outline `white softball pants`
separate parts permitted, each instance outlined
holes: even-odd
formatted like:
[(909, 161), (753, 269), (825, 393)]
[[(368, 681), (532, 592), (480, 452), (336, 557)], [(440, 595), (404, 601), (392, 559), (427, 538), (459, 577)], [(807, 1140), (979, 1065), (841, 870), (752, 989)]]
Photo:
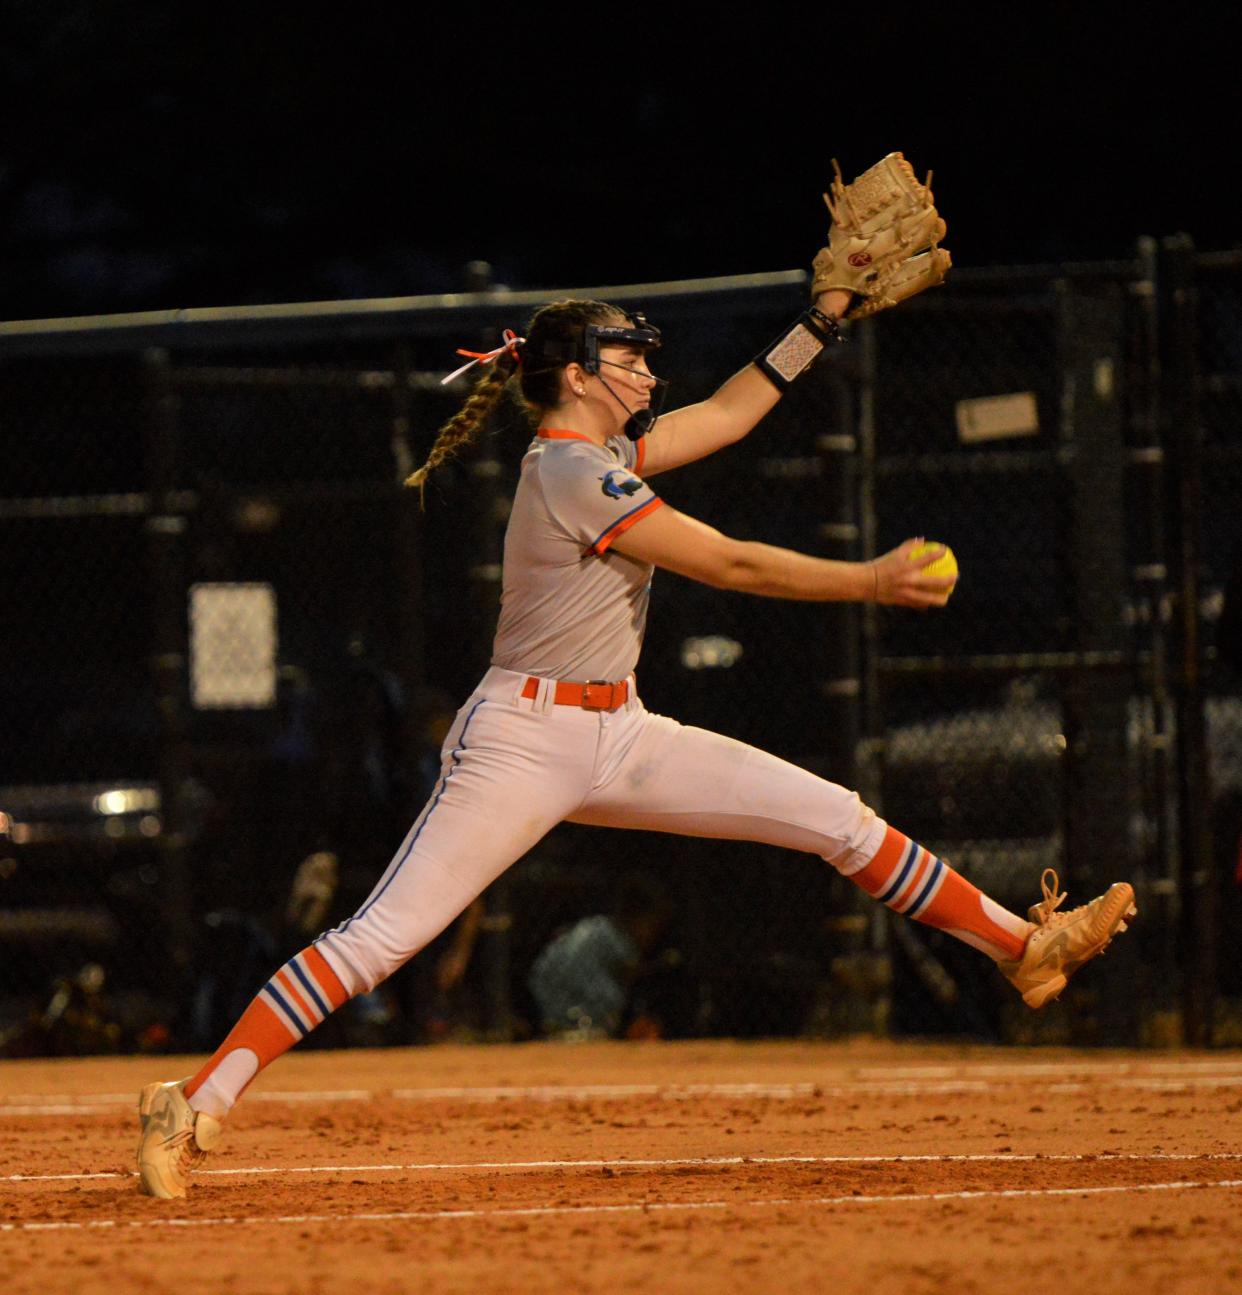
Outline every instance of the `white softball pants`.
[(553, 681), (542, 681), (534, 699), (521, 697), (527, 676), (492, 667), (460, 711), (445, 740), (438, 785), (370, 896), (353, 916), (316, 942), (351, 995), (371, 990), (437, 936), (484, 889), (561, 821), (767, 843), (818, 855), (848, 876), (865, 866), (884, 838), (885, 824), (850, 791), (744, 743), (647, 712), (631, 687), (630, 701), (612, 713), (552, 703)]

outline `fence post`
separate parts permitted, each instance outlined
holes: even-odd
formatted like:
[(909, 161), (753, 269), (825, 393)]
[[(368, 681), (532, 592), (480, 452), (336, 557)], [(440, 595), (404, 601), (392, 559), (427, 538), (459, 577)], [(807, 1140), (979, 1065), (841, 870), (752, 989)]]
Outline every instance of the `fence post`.
[(1142, 921), (1133, 939), (1152, 952), (1149, 977), (1143, 991), (1150, 1007), (1143, 1024), (1145, 1041), (1155, 1044), (1180, 1043), (1182, 1027), (1177, 978), (1178, 912), (1172, 717), (1169, 670), (1169, 583), (1166, 492), (1166, 457), (1162, 443), (1160, 334), (1158, 314), (1159, 242), (1146, 235), (1137, 242), (1139, 277), (1132, 283), (1134, 366), (1128, 413), (1132, 432), (1129, 458), (1134, 470), (1137, 525), (1132, 530), (1137, 544), (1132, 571), (1136, 600), (1135, 626), (1146, 652), (1145, 699), (1150, 708), (1149, 726), (1139, 726), (1140, 763), (1145, 822), (1143, 849), (1134, 878)]
[(1162, 424), (1169, 471), (1170, 586), (1174, 603), (1171, 638), (1176, 722), (1176, 770), (1181, 914), (1182, 998), (1186, 1043), (1201, 1047), (1212, 1044), (1218, 952), (1217, 901), (1212, 863), (1209, 814), (1211, 799), (1206, 735), (1200, 600), (1203, 558), (1201, 525), (1203, 430), (1198, 408), (1197, 297), (1194, 244), (1189, 235), (1180, 234), (1162, 239), (1159, 290), (1164, 395)]
[[(885, 729), (879, 679), (880, 627), (877, 607), (873, 603), (861, 606), (859, 616), (860, 672), (860, 715), (862, 731), (856, 756), (857, 789), (865, 802), (880, 813)], [(876, 463), (875, 390), (877, 361), (874, 320), (868, 320), (858, 326), (858, 408), (856, 425), (859, 557), (866, 561), (877, 556), (878, 526), (876, 511)]]
[[(1102, 891), (1113, 881), (1128, 875), (1132, 800), (1127, 743), (1130, 678), (1125, 671), (1091, 669), (1095, 655), (1125, 653), (1131, 648), (1126, 623), (1125, 465), (1121, 385), (1124, 379), (1122, 339), (1123, 300), (1114, 287), (1107, 295), (1088, 295), (1065, 281), (1059, 285), (1062, 380), (1061, 450), (1066, 467), (1068, 518), (1067, 577), (1072, 579), (1075, 653), (1079, 666), (1066, 681), (1063, 704), (1066, 742), (1066, 854), (1076, 903)], [(1076, 995), (1085, 1004), (1089, 994), (1095, 1009), (1076, 1012), (1073, 1027), (1080, 1041), (1116, 1040), (1135, 1033), (1138, 996), (1120, 992), (1120, 981), (1133, 973), (1134, 951), (1117, 953)]]
[[(832, 407), (832, 432), (821, 434), (815, 443), (823, 464), (825, 521), (818, 527), (823, 555), (838, 561), (856, 561), (863, 551), (860, 518), (862, 503), (858, 405), (859, 367), (853, 356), (837, 353), (825, 388)], [(862, 619), (866, 610), (856, 603), (825, 604), (822, 696), (824, 775), (850, 788), (859, 786), (860, 763), (867, 756), (864, 744)], [(838, 1031), (884, 1033), (887, 1026), (889, 977), (887, 959), (873, 948), (874, 903), (852, 884), (827, 922), (833, 936), (835, 981), (849, 984), (850, 993), (833, 996), (833, 1026)]]
[[(823, 695), (826, 744), (830, 744), (829, 765), (832, 780), (854, 787), (858, 743), (861, 736), (860, 608), (856, 603), (837, 603), (824, 605), (825, 634)], [(824, 462), (824, 498), (826, 519), (818, 529), (825, 557), (850, 562), (859, 556), (860, 528), (858, 522), (858, 447), (851, 385), (834, 374), (831, 391), (835, 408), (834, 431), (817, 437), (817, 448)]]
[[(500, 604), (504, 532), (508, 506), (503, 487), (504, 466), (489, 450), (470, 463), (470, 525), (467, 556), (468, 578), (473, 613), (474, 651), (478, 657), (474, 673), (481, 677), (489, 662), (492, 636)], [(484, 895), (485, 912), (480, 921), (478, 940), (482, 987), (482, 1023), (486, 1039), (503, 1041), (512, 1037), (513, 1020), (511, 990), (512, 889), (510, 871), (506, 871), (490, 885)]]
[[(509, 506), (505, 482), (505, 467), (495, 453), (496, 438), (484, 438), (476, 455), (469, 461), (468, 510), (465, 563), (471, 611), (472, 638), (470, 650), (475, 656), (471, 673), (480, 678), (490, 663), (492, 640), (500, 607), (504, 539)], [(483, 1034), (488, 1040), (505, 1041), (513, 1036), (513, 1014), (511, 989), (512, 935), (512, 870), (507, 870), (488, 887), (484, 895), (485, 912), (480, 920), (478, 939)], [(466, 287), (471, 291), (482, 291), (491, 286), (491, 265), (482, 261), (472, 261), (465, 267)], [(482, 350), (495, 345), (494, 333), (483, 334), (477, 340)]]
[(179, 398), (174, 386), (168, 351), (152, 347), (143, 354), (147, 385), (147, 439), (150, 510), (145, 525), (150, 563), (151, 651), (149, 662), (159, 724), (158, 767), (161, 831), (155, 842), (160, 860), (162, 914), (170, 963), (168, 983), (174, 1005), (183, 1003), (198, 949), (189, 855), (192, 820), (188, 796), (189, 764), (187, 713), (187, 604), (185, 543), (187, 520), (177, 494), (181, 461)]
[[(414, 420), (414, 401), (411, 385), (412, 362), (409, 343), (403, 339), (395, 347), (393, 357), (394, 376), (391, 433), (391, 449), (396, 497), (391, 507), (383, 515), (391, 525), (390, 550), (396, 606), (394, 614), (395, 638), (394, 667), (404, 686), (407, 699), (412, 699), (426, 684), (426, 642), (423, 624), (423, 524), (418, 492), (404, 488), (404, 481), (416, 466), (410, 441)], [(411, 771), (427, 737), (407, 722), (402, 725), (403, 739), (400, 758), (403, 770)], [(422, 805), (410, 805), (412, 815), (420, 811)]]
[[(859, 734), (855, 757), (855, 785), (863, 801), (878, 814), (883, 814), (882, 791), (885, 750), (885, 723), (879, 668), (881, 646), (879, 613), (875, 604), (865, 604), (857, 612), (860, 681)], [(863, 561), (878, 556), (878, 524), (876, 512), (876, 479), (877, 433), (875, 422), (875, 390), (878, 361), (874, 319), (857, 325), (857, 410), (856, 419), (857, 463), (856, 473), (858, 540), (856, 551)], [(873, 963), (874, 1000), (872, 1008), (873, 1032), (887, 1035), (892, 1008), (889, 913), (885, 906), (869, 902), (864, 907), (870, 927), (868, 944)]]

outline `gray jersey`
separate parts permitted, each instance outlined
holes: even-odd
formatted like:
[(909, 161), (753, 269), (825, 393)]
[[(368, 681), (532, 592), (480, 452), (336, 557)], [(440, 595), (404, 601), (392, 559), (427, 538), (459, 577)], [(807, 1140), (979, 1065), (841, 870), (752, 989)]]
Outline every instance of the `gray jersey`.
[(601, 446), (576, 433), (542, 430), (525, 455), (506, 533), (501, 611), (491, 664), (505, 669), (558, 680), (622, 680), (634, 671), (644, 634), (653, 567), (609, 549), (615, 538), (662, 503), (640, 478), (643, 444), (618, 435)]

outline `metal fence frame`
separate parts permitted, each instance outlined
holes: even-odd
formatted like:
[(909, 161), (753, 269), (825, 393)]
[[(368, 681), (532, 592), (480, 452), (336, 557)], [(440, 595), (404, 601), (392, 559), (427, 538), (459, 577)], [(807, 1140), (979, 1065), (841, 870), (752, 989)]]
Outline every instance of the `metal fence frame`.
[[(1043, 293), (1052, 284), (1064, 331), (1065, 398), (1090, 418), (1113, 417), (1111, 431), (1058, 453), (1070, 487), (1120, 510), (1118, 471), (1131, 475), (1146, 518), (1147, 551), (1125, 571), (1084, 547), (1075, 557), (1084, 579), (1075, 604), (1085, 628), (1076, 650), (1063, 653), (886, 657), (874, 609), (838, 608), (818, 690), (834, 736), (833, 762), (871, 802), (880, 805), (885, 747), (884, 691), (890, 680), (928, 675), (1004, 675), (1036, 670), (1064, 675), (1081, 691), (1084, 730), (1116, 711), (1117, 688), (1141, 687), (1152, 700), (1151, 778), (1157, 813), (1147, 890), (1170, 934), (1160, 955), (1163, 971), (1187, 961), (1175, 997), (1165, 978), (1166, 1008), (1179, 1014), (1188, 1043), (1211, 1044), (1219, 938), (1208, 828), (1198, 808), (1210, 802), (1201, 600), (1204, 563), (1198, 505), (1204, 463), (1196, 309), (1199, 276), (1242, 268), (1242, 252), (1199, 256), (1188, 237), (1141, 241), (1132, 263), (956, 270), (946, 296), (915, 299), (902, 311), (934, 311), (974, 299), (984, 311), (994, 291)], [(161, 723), (160, 847), (172, 884), (170, 914), (183, 974), (194, 955), (185, 855), (194, 810), (184, 797), (186, 759), (184, 680), (186, 666), (182, 537), (199, 500), (181, 484), (178, 403), (187, 391), (210, 384), (353, 383), (390, 400), (394, 447), (407, 446), (411, 399), (436, 385), (440, 375), (417, 370), (397, 345), (391, 369), (349, 373), (186, 365), (176, 356), (278, 343), (430, 337), (450, 327), (466, 335), (505, 324), (555, 295), (588, 296), (655, 309), (662, 302), (706, 323), (733, 310), (785, 303), (804, 288), (804, 271), (574, 290), (565, 293), (496, 291), (365, 301), (201, 309), (0, 324), (0, 364), (36, 358), (141, 355), (146, 387), (149, 481), (144, 492), (87, 498), (4, 501), (0, 516), (32, 515), (42, 508), (83, 517), (122, 514), (143, 517), (151, 565), (155, 644), (150, 663)], [(837, 432), (820, 440), (826, 490), (821, 538), (827, 556), (864, 559), (876, 553), (875, 490), (886, 465), (873, 418), (879, 320), (865, 322), (829, 396), (838, 405)], [(478, 486), (471, 599), (483, 606), (494, 598), (499, 569), (498, 478), (486, 454), (472, 467)], [(1143, 592), (1142, 633), (1120, 642), (1111, 621), (1095, 614), (1111, 584), (1124, 579)], [(507, 917), (503, 901), (489, 914), (493, 1025), (503, 1033)], [(1127, 377), (1127, 418), (1086, 407), (1102, 355)], [(417, 599), (417, 526), (411, 522), (394, 537), (395, 559), (409, 563), (411, 604)], [(1108, 776), (1108, 751), (1084, 745), (1082, 777)], [(412, 658), (420, 651), (413, 617), (404, 628)], [(883, 946), (884, 926), (868, 917), (872, 948)], [(1079, 824), (1088, 853), (1092, 827)]]

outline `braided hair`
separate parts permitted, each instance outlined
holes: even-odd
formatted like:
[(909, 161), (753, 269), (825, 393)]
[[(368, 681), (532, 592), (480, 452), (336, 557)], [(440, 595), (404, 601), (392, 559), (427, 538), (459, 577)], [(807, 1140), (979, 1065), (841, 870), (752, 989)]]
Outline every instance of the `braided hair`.
[(579, 354), (584, 328), (589, 324), (629, 323), (629, 317), (623, 310), (599, 301), (567, 299), (548, 304), (536, 312), (527, 326), (526, 337), (517, 355), (506, 349), (486, 366), (465, 404), (439, 430), (425, 462), (405, 480), (405, 485), (423, 491), (429, 473), (478, 437), (516, 375), (519, 400), (529, 413), (538, 415), (557, 406), (561, 400), (560, 373), (573, 356)]

